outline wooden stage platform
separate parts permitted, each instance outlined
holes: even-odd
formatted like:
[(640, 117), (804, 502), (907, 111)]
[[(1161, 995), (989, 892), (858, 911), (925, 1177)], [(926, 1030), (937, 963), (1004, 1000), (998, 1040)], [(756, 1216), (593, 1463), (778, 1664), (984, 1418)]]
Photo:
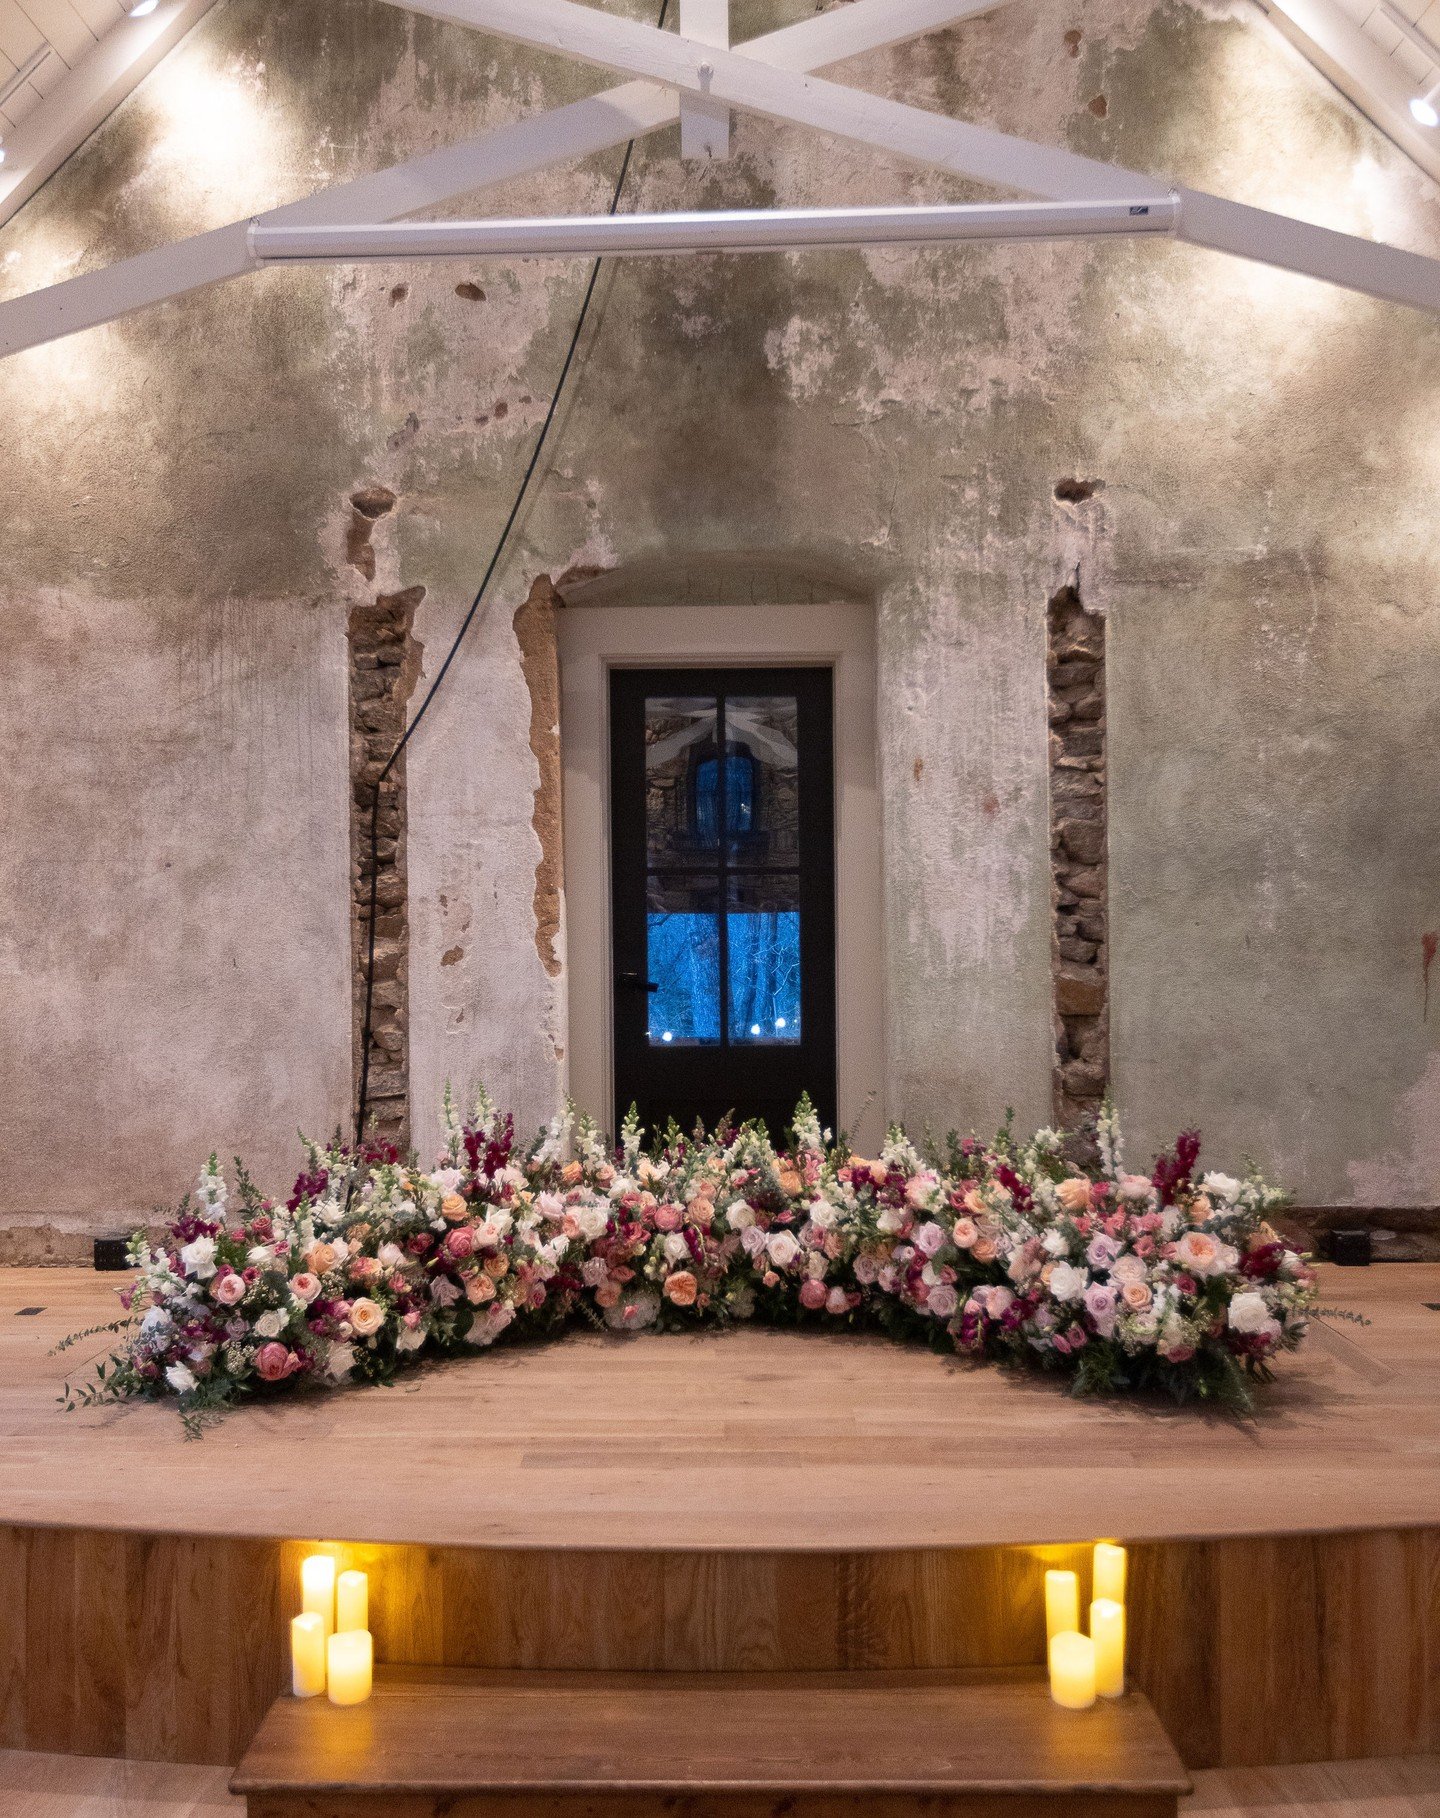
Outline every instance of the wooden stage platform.
[(706, 1338), (570, 1339), (542, 1349), (505, 1349), (423, 1372), (401, 1386), (244, 1409), (195, 1443), (164, 1406), (61, 1415), (54, 1398), (107, 1344), (98, 1339), (50, 1357), (56, 1339), (107, 1316), (114, 1279), (79, 1270), (0, 1271), (0, 1747), (196, 1762), (237, 1761), (284, 1676), (284, 1622), (298, 1605), (298, 1558), (317, 1543), (371, 1568), (378, 1657), (395, 1665), (549, 1669), (808, 1672), (1026, 1666), (1043, 1657), (1040, 1574), (1103, 1534), (1131, 1542), (1134, 1674), (1190, 1768), (1421, 1754), (1440, 1745), (1440, 1318), (1440, 1266), (1323, 1272), (1323, 1300), (1370, 1321), (1322, 1323), (1246, 1424), (1203, 1412), (1073, 1402), (1056, 1386), (873, 1341), (746, 1331)]

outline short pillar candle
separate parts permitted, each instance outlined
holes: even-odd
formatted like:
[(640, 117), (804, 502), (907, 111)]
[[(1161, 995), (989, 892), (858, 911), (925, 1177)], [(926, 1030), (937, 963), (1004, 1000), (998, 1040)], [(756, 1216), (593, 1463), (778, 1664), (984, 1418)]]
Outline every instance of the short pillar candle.
[(303, 1559), (301, 1569), (303, 1611), (321, 1616), (327, 1638), (335, 1630), (335, 1560), (327, 1555), (310, 1555)]
[(1125, 1547), (1100, 1541), (1094, 1547), (1092, 1598), (1109, 1600), (1123, 1604), (1126, 1598), (1127, 1558)]
[(1100, 1696), (1114, 1698), (1122, 1696), (1125, 1690), (1125, 1608), (1123, 1604), (1110, 1598), (1099, 1598), (1092, 1602), (1090, 1608), (1090, 1633), (1094, 1644), (1096, 1688)]
[(1060, 1633), (1079, 1631), (1079, 1595), (1077, 1574), (1073, 1571), (1052, 1569), (1045, 1572), (1045, 1602), (1047, 1643)]
[(291, 1624), (292, 1694), (299, 1699), (321, 1695), (326, 1689), (326, 1637), (322, 1617), (317, 1613), (309, 1612), (293, 1617)]
[(369, 1698), (372, 1689), (373, 1657), (372, 1638), (368, 1630), (339, 1632), (330, 1636), (327, 1645), (328, 1697), (333, 1704), (345, 1706), (359, 1704)]
[(1096, 1648), (1092, 1638), (1075, 1631), (1057, 1633), (1049, 1642), (1049, 1672), (1051, 1696), (1057, 1704), (1069, 1709), (1080, 1710), (1091, 1708), (1096, 1701)]
[(336, 1609), (335, 1628), (337, 1632), (368, 1629), (368, 1575), (361, 1570), (347, 1570), (339, 1575), (336, 1585)]

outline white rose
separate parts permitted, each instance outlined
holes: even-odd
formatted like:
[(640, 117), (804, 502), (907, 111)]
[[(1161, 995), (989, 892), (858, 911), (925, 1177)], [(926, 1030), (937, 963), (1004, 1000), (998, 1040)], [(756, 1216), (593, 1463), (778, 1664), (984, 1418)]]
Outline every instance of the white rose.
[(1052, 1228), (1046, 1230), (1042, 1238), (1042, 1245), (1047, 1255), (1057, 1258), (1064, 1256), (1068, 1249), (1068, 1240), (1060, 1231)]
[(663, 1247), (665, 1258), (672, 1263), (678, 1263), (688, 1258), (691, 1252), (683, 1234), (676, 1232), (668, 1235), (665, 1239)]
[(355, 1367), (356, 1355), (355, 1348), (352, 1344), (341, 1342), (331, 1342), (328, 1348), (325, 1359), (325, 1373), (331, 1382), (341, 1382)]
[(794, 1235), (784, 1229), (771, 1232), (767, 1242), (767, 1248), (772, 1262), (779, 1268), (789, 1267), (800, 1253), (801, 1247)]
[(1270, 1309), (1263, 1294), (1253, 1289), (1235, 1295), (1230, 1303), (1227, 1316), (1229, 1326), (1237, 1332), (1251, 1334), (1263, 1331), (1271, 1321)]
[(260, 1245), (251, 1248), (247, 1253), (246, 1261), (249, 1266), (258, 1268), (273, 1267), (276, 1263), (276, 1259), (272, 1250), (266, 1246)]
[(287, 1314), (281, 1309), (272, 1309), (262, 1314), (255, 1322), (254, 1330), (258, 1336), (267, 1339), (278, 1338), (287, 1325)]
[(186, 1245), (178, 1253), (184, 1275), (200, 1280), (207, 1280), (216, 1273), (215, 1257), (216, 1245), (214, 1238), (202, 1235)]
[(879, 1212), (876, 1219), (877, 1227), (881, 1232), (892, 1234), (902, 1229), (907, 1221), (908, 1215), (903, 1209), (887, 1207)]
[(821, 1229), (826, 1230), (833, 1228), (839, 1216), (837, 1209), (824, 1200), (816, 1198), (809, 1207), (810, 1221)]
[(756, 1216), (753, 1209), (744, 1199), (738, 1199), (730, 1205), (725, 1215), (731, 1230), (741, 1231), (754, 1226)]
[(393, 1270), (404, 1266), (407, 1260), (406, 1254), (399, 1246), (392, 1242), (387, 1242), (381, 1245), (377, 1253), (377, 1259), (384, 1268)]
[(398, 1352), (407, 1352), (418, 1350), (424, 1343), (427, 1336), (422, 1326), (411, 1327), (402, 1325), (396, 1337), (396, 1348)]
[(1048, 1284), (1048, 1291), (1054, 1299), (1063, 1302), (1079, 1300), (1082, 1296), (1088, 1280), (1086, 1272), (1066, 1262), (1058, 1262), (1051, 1273)]
[(167, 1367), (165, 1373), (167, 1381), (176, 1392), (182, 1394), (194, 1389), (196, 1385), (196, 1379), (190, 1368), (183, 1363), (174, 1363)]
[(609, 1220), (609, 1206), (589, 1204), (574, 1208), (573, 1214), (583, 1236), (590, 1242), (604, 1235)]
[(1206, 1174), (1201, 1181), (1202, 1190), (1213, 1199), (1221, 1199), (1232, 1203), (1237, 1200), (1242, 1190), (1242, 1183), (1235, 1178), (1221, 1173), (1212, 1172)]

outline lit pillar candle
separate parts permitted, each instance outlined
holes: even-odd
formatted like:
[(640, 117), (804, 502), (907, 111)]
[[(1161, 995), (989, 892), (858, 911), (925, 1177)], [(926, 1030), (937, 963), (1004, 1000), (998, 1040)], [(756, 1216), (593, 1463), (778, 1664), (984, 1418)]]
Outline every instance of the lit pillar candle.
[(335, 1629), (335, 1560), (326, 1555), (311, 1555), (302, 1560), (302, 1607), (304, 1611), (321, 1617), (327, 1638)]
[(322, 1617), (316, 1613), (304, 1613), (293, 1618), (291, 1624), (292, 1694), (298, 1698), (308, 1698), (324, 1692), (326, 1688), (326, 1639)]
[(1092, 1598), (1105, 1599), (1124, 1604), (1126, 1595), (1127, 1557), (1125, 1547), (1100, 1541), (1094, 1547)]
[(1047, 1643), (1060, 1633), (1079, 1630), (1079, 1599), (1077, 1574), (1073, 1571), (1051, 1569), (1045, 1572), (1045, 1598)]
[(347, 1570), (339, 1575), (336, 1585), (336, 1609), (335, 1628), (337, 1632), (368, 1629), (368, 1576), (362, 1570)]
[(328, 1693), (331, 1703), (338, 1705), (354, 1705), (365, 1701), (371, 1694), (373, 1663), (372, 1639), (368, 1629), (331, 1634), (327, 1644)]
[(1066, 1708), (1077, 1710), (1089, 1709), (1096, 1700), (1096, 1648), (1092, 1639), (1076, 1631), (1056, 1633), (1049, 1642), (1049, 1671), (1051, 1695), (1056, 1703)]
[(1096, 1688), (1100, 1696), (1115, 1698), (1123, 1695), (1125, 1688), (1125, 1606), (1110, 1598), (1100, 1598), (1092, 1602), (1090, 1608), (1090, 1633), (1094, 1645)]

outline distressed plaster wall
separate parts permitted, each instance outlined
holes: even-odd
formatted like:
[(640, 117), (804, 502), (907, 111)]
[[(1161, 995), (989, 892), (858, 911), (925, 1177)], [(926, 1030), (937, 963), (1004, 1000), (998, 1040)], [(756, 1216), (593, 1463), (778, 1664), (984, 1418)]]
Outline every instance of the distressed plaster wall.
[[(1440, 1003), (1422, 1019), (1421, 937), (1440, 924), (1440, 754), (1433, 703), (1440, 644), (1435, 516), (1440, 322), (1172, 245), (988, 248), (626, 263), (605, 274), (580, 367), (514, 552), (409, 757), (410, 1071), (420, 1143), (443, 1079), (483, 1077), (536, 1123), (564, 1085), (565, 979), (536, 937), (536, 725), (514, 618), (536, 575), (760, 548), (867, 575), (878, 602), (890, 1112), (940, 1124), (1048, 1117), (1051, 1067), (1045, 608), (1070, 578), (1109, 620), (1112, 1068), (1138, 1155), (1192, 1121), (1220, 1154), (1252, 1153), (1312, 1201), (1436, 1202)], [(293, 1127), (343, 1121), (350, 1085), (345, 622), (375, 592), (422, 585), (420, 698), (471, 598), (558, 369), (585, 272), (535, 264), (271, 273), (0, 364), (0, 493), (6, 501), (5, 956), (12, 1008), (0, 1220), (105, 1222), (175, 1196), (216, 1140), (278, 1171)], [(0, 237), (0, 289), (11, 294), (603, 85), (603, 78), (365, 0), (226, 0)], [(1246, 5), (1020, 0), (998, 16), (835, 71), (843, 80), (1439, 254), (1434, 191)], [(627, 207), (967, 196), (965, 186), (760, 121), (738, 122), (733, 163), (698, 172), (662, 134), (637, 152)], [(477, 206), (515, 212), (603, 207), (614, 157), (513, 184)], [(373, 578), (346, 560), (350, 494), (369, 485), (397, 495), (375, 536)], [(737, 36), (804, 16), (811, 0), (735, 0)], [(114, 1167), (56, 1170), (84, 1108)], [(1057, 478), (1104, 481), (1084, 524), (1053, 500)]]

